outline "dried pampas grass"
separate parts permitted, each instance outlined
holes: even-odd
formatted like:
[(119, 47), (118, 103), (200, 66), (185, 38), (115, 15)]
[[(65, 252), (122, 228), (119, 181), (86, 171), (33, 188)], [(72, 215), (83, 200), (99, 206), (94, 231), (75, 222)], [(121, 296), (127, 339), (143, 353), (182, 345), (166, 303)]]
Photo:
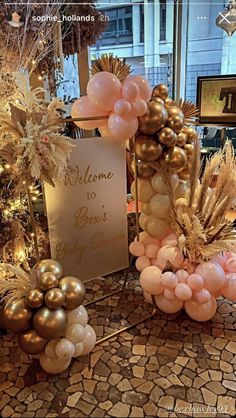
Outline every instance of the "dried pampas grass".
[[(198, 140), (195, 144), (195, 152), (189, 184), (189, 190), (184, 198), (176, 200), (174, 192), (169, 183), (169, 190), (168, 194), (171, 200), (172, 216), (172, 228), (176, 233), (180, 247), (184, 254), (192, 262), (199, 263), (208, 260), (217, 253), (224, 251), (234, 251), (233, 245), (236, 244), (236, 232), (232, 223), (227, 220), (225, 216), (226, 212), (231, 208), (236, 197), (236, 167), (233, 147), (229, 141), (226, 142), (224, 148), (211, 157), (207, 162), (200, 183), (201, 160)], [(215, 188), (210, 188), (214, 176), (217, 171), (218, 175)], [(163, 174), (167, 183), (167, 174), (165, 174), (163, 168)]]
[(34, 286), (29, 276), (25, 271), (18, 267), (8, 264), (2, 263), (0, 266), (0, 297), (2, 302), (3, 300), (6, 306), (11, 303), (21, 299), (21, 298), (25, 297), (27, 292)]

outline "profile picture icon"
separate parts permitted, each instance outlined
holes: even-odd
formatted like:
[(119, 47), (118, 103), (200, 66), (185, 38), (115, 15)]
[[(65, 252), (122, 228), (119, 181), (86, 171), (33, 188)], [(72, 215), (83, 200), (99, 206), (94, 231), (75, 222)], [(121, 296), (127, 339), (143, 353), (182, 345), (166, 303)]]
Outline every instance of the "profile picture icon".
[(23, 19), (22, 14), (16, 10), (13, 11), (13, 12), (8, 15), (7, 20), (9, 25), (17, 28), (22, 26), (24, 22)]

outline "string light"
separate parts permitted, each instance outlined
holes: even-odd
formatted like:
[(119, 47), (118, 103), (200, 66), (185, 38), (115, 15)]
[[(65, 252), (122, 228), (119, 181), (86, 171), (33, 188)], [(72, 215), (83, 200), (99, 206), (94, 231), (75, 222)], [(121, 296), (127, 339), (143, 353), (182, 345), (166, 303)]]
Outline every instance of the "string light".
[(10, 164), (5, 164), (5, 167), (8, 171), (11, 167)]

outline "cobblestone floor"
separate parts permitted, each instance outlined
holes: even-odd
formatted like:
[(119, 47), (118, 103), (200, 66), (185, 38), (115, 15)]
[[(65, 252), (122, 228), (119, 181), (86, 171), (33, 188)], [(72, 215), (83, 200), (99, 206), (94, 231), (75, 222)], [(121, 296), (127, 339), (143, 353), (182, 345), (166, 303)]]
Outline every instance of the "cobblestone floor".
[[(158, 311), (154, 318), (115, 338), (95, 347), (89, 360), (88, 356), (73, 361), (67, 371), (58, 376), (49, 376), (41, 369), (37, 360), (29, 357), (20, 351), (15, 338), (9, 334), (0, 338), (0, 412), (2, 417), (154, 417), (184, 417), (188, 416), (205, 417), (225, 417), (235, 414), (236, 382), (236, 306), (222, 298), (218, 303), (218, 310), (213, 320), (202, 324), (190, 320), (183, 311), (178, 315), (166, 315)], [(127, 289), (119, 299), (117, 295), (89, 309), (90, 323), (96, 330), (98, 338), (126, 324), (126, 318), (130, 321), (137, 320), (153, 310), (143, 299), (137, 280), (131, 278)], [(94, 294), (99, 295), (102, 290), (106, 292), (112, 288), (112, 278), (107, 278), (103, 281), (95, 280), (88, 288), (87, 299), (91, 300)]]

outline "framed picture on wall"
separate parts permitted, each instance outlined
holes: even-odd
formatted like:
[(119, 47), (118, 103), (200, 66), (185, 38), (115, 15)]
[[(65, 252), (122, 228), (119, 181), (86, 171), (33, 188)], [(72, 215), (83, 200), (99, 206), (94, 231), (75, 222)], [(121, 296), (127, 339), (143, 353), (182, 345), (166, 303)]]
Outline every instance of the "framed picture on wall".
[(236, 75), (221, 75), (217, 76), (199, 76), (197, 80), (197, 103), (199, 110), (199, 123), (209, 125), (232, 126), (236, 126)]

